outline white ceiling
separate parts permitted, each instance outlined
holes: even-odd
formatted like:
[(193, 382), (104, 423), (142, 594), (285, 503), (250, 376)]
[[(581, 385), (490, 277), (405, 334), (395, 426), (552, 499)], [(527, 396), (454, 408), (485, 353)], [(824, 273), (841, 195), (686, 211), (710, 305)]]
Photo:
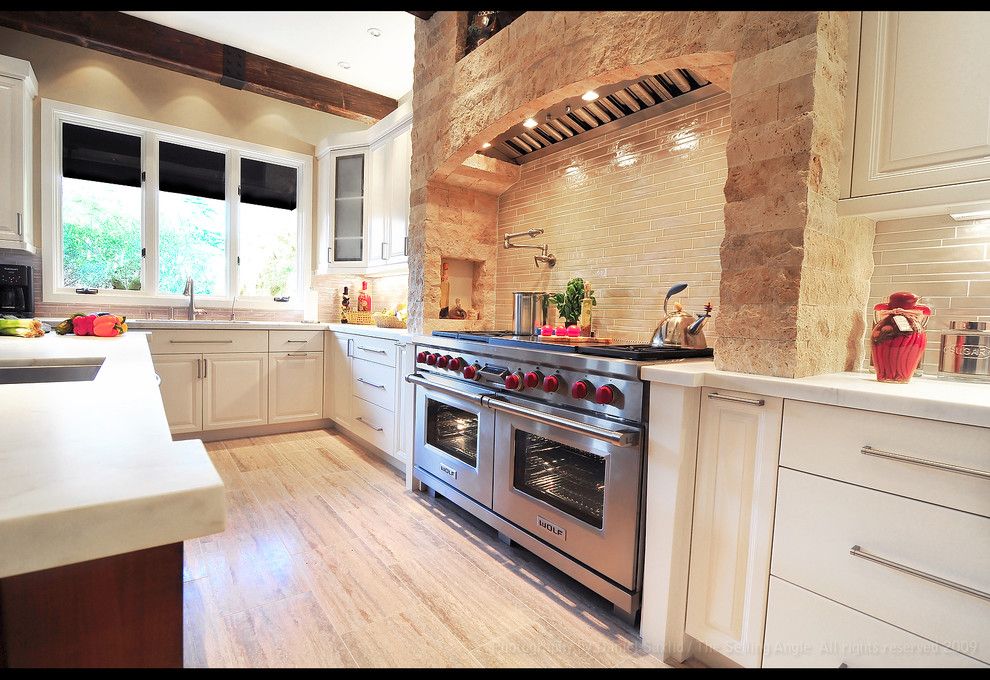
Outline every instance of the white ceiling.
[[(399, 98), (412, 88), (414, 56), (414, 16), (402, 11), (294, 11), (272, 12), (238, 11), (133, 11), (128, 14), (266, 57), (390, 97)], [(382, 33), (377, 39), (367, 32), (371, 27), (380, 29)], [(337, 65), (342, 61), (350, 63), (350, 70)]]

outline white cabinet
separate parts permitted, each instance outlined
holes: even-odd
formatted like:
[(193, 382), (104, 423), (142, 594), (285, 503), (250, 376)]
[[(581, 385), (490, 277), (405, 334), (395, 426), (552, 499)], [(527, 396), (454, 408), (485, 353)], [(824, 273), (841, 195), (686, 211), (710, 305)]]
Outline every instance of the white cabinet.
[(341, 333), (334, 331), (332, 340), (326, 342), (327, 362), (324, 413), (340, 427), (363, 441), (400, 460), (406, 460), (409, 447), (401, 441), (405, 434), (405, 420), (411, 420), (411, 413), (403, 419), (404, 401), (402, 390), (404, 371), (403, 359), (405, 346), (395, 340), (358, 334)]
[(6, 248), (34, 252), (32, 210), (33, 145), (32, 141), (33, 125), (32, 120), (33, 100), (37, 93), (37, 82), (29, 62), (0, 55), (0, 248)]
[(327, 416), (340, 423), (350, 421), (350, 399), (352, 382), (351, 373), (349, 347), (351, 340), (350, 336), (333, 333), (333, 339), (329, 346), (329, 371), (325, 379), (328, 384), (327, 391), (331, 398)]
[(367, 130), (333, 135), (322, 142), (318, 154), (318, 207), (321, 241), (318, 262), (319, 271), (376, 274), (384, 274), (402, 271), (406, 266), (407, 237), (410, 201), (411, 129), (411, 106), (403, 105)]
[(322, 418), (324, 357), (323, 352), (285, 352), (269, 354), (269, 407), (268, 422), (273, 424), (317, 419)]
[(209, 430), (262, 425), (268, 423), (268, 353), (263, 353), (204, 354), (203, 429)]
[[(952, 186), (990, 180), (990, 79), (981, 76), (990, 71), (990, 13), (933, 11), (929, 12), (862, 12), (858, 61), (858, 86), (855, 71), (850, 76), (850, 97), (855, 97), (855, 126), (850, 177), (844, 178), (846, 196), (856, 198)], [(981, 193), (977, 185), (970, 188), (976, 198)], [(958, 200), (961, 195), (954, 192), (948, 200)], [(984, 201), (987, 194), (985, 185), (982, 190)], [(904, 197), (904, 206), (912, 198)]]
[(202, 431), (203, 427), (202, 374), (202, 365), (203, 359), (201, 354), (173, 354), (153, 357), (155, 369), (160, 378), (160, 391), (170, 431), (174, 434)]
[(782, 403), (782, 399), (705, 388), (702, 394), (686, 624), (686, 633), (742, 666), (760, 667), (770, 562)]

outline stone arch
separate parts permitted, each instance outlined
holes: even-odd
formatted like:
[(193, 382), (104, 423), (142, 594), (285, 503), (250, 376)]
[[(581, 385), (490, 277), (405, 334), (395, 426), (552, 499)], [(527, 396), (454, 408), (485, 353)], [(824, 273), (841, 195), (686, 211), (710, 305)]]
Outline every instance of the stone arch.
[[(869, 229), (836, 217), (847, 45), (847, 18), (842, 12), (528, 12), (461, 60), (465, 16), (458, 12), (437, 12), (428, 22), (417, 22), (410, 230), (410, 327), (428, 333), (435, 325), (440, 257), (461, 257), (475, 261), (476, 306), (493, 309), (494, 224), (497, 195), (511, 182), (514, 166), (474, 154), (474, 149), (534, 107), (539, 108), (586, 89), (677, 66), (692, 68), (731, 93), (732, 127), (727, 145), (728, 177), (725, 186), (725, 235), (721, 250), (721, 308), (716, 361), (719, 368), (792, 377), (848, 368), (859, 358), (846, 346), (862, 321), (872, 260)], [(834, 253), (853, 254), (847, 266), (836, 270)]]

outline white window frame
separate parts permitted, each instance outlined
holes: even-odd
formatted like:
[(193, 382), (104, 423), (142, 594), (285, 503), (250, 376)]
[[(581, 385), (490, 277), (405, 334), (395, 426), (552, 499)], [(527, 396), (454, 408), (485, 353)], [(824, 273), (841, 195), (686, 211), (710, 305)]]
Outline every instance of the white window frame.
[[(42, 99), (42, 131), (41, 150), (43, 303), (89, 303), (171, 307), (187, 304), (187, 296), (158, 293), (158, 141), (165, 141), (224, 153), (226, 158), (227, 294), (223, 296), (196, 295), (196, 306), (207, 308), (229, 308), (234, 301), (236, 309), (303, 310), (311, 279), (312, 199), (313, 158), (307, 155), (92, 108), (48, 99)], [(61, 200), (62, 160), (61, 130), (63, 121), (142, 137), (141, 168), (146, 174), (142, 186), (141, 238), (147, 254), (142, 260), (142, 291), (102, 290), (95, 296), (80, 295), (63, 285)], [(293, 167), (297, 170), (297, 288), (288, 303), (276, 303), (271, 296), (234, 296), (239, 287), (237, 260), (240, 166), (241, 157)]]

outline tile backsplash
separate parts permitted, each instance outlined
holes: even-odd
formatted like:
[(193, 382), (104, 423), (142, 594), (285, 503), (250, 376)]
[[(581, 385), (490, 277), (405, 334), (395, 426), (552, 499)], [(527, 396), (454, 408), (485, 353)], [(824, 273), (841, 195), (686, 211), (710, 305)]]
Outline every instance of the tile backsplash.
[(872, 276), (868, 315), (872, 320), (872, 307), (895, 291), (908, 290), (922, 297), (933, 309), (933, 317), (929, 322), (928, 342), (922, 365), (924, 373), (936, 373), (940, 337), (938, 331), (948, 328), (948, 322), (952, 320), (990, 321), (990, 220), (955, 221), (948, 214), (877, 222), (874, 249), (875, 270)]
[[(0, 262), (30, 265), (33, 269), (33, 279), (36, 317), (66, 317), (78, 311), (107, 312), (124, 315), (133, 319), (185, 319), (187, 312), (186, 304), (169, 307), (138, 305), (103, 304), (98, 296), (81, 296), (79, 303), (42, 303), (42, 263), (40, 255), (33, 255), (19, 251), (0, 249)], [(318, 320), (323, 321), (339, 321), (340, 292), (345, 285), (351, 287), (353, 304), (356, 305), (361, 278), (356, 275), (332, 275), (313, 275), (311, 286), (317, 291), (319, 298)], [(374, 310), (394, 306), (407, 300), (407, 276), (403, 274), (391, 276), (368, 279), (372, 288)], [(237, 308), (236, 319), (263, 321), (297, 321), (303, 319), (304, 313), (300, 310), (254, 310)], [(207, 308), (196, 318), (226, 320), (231, 312), (226, 308)]]
[(715, 306), (715, 317), (705, 331), (710, 340), (716, 334), (720, 271), (719, 249), (724, 232), (724, 188), (727, 170), (725, 148), (730, 126), (728, 94), (722, 94), (604, 135), (523, 165), (519, 180), (499, 198), (498, 241), (507, 233), (542, 227), (544, 235), (519, 241), (527, 245), (547, 243), (558, 262), (553, 269), (534, 267), (533, 250), (498, 250), (496, 286), (496, 328), (512, 328), (513, 291), (563, 291), (569, 279), (579, 276), (591, 283), (598, 301), (593, 317), (596, 334), (623, 342), (647, 342), (660, 319), (664, 294), (673, 283), (688, 282), (689, 288), (677, 297), (691, 313), (699, 313), (709, 298)]

